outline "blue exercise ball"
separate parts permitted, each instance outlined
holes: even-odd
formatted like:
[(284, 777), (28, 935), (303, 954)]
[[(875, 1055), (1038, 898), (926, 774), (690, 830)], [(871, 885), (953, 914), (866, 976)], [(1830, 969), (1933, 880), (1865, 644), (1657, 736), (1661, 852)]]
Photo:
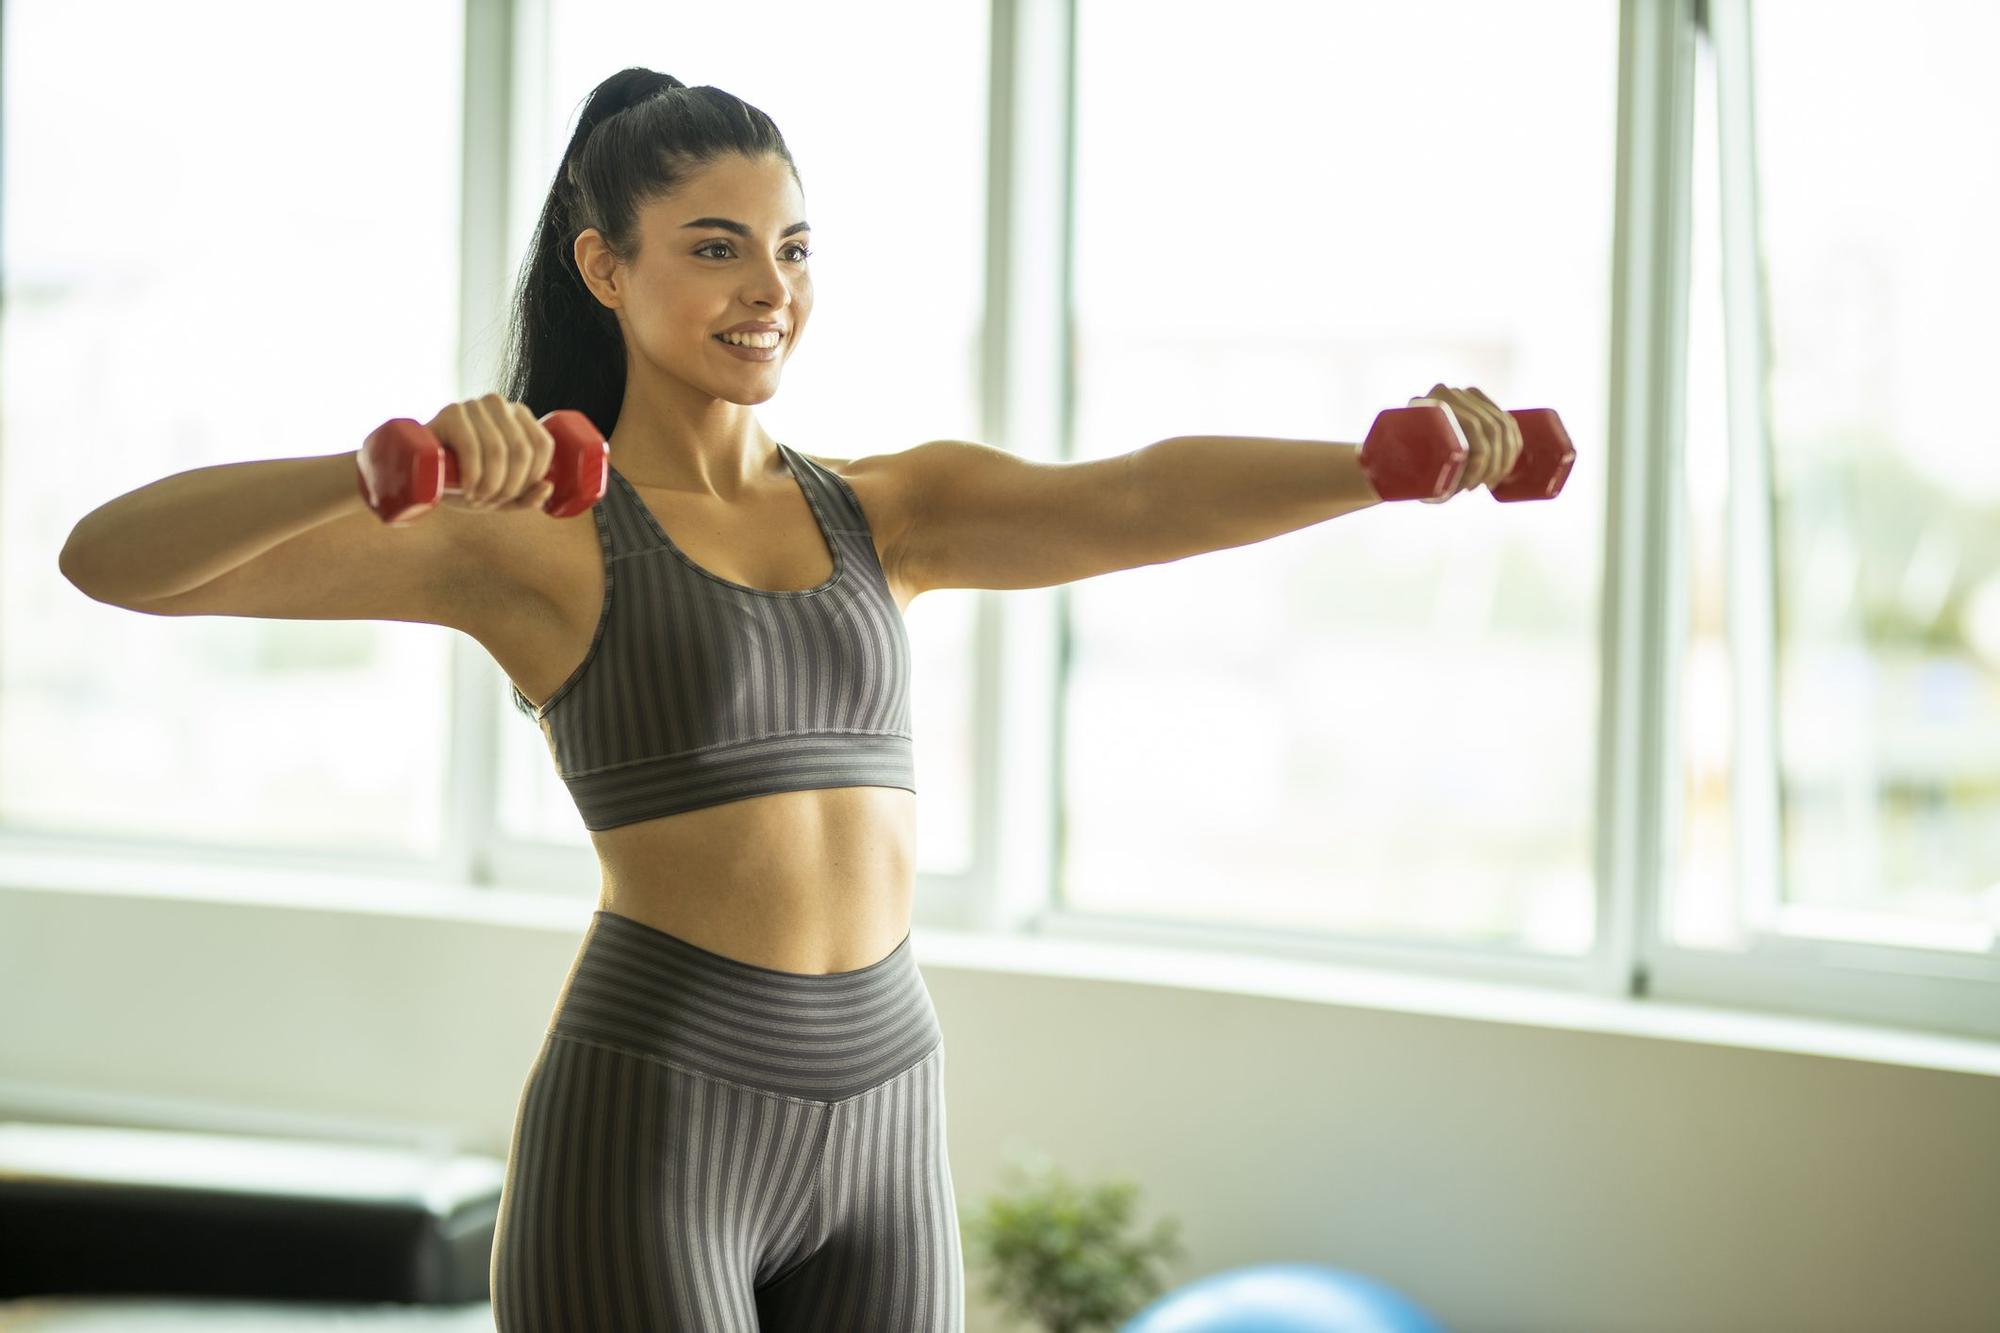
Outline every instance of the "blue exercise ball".
[(1443, 1326), (1394, 1289), (1360, 1274), (1311, 1264), (1274, 1264), (1231, 1270), (1196, 1281), (1158, 1299), (1125, 1324), (1120, 1333), (1447, 1333)]

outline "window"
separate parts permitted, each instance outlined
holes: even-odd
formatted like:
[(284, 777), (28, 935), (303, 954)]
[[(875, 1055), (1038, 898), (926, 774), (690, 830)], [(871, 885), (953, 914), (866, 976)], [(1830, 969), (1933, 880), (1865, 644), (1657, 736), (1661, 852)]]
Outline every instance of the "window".
[(1250, 545), (1088, 580), (1069, 586), (1071, 657), (1064, 695), (1062, 900), (1075, 911), (1463, 943), (1551, 954), (1581, 954), (1593, 943), (1593, 821), (1604, 466), (1604, 382), (1617, 71), (1617, 9), (1587, 0), (1541, 5), (1308, 6), (1261, 0), (1227, 10), (1156, 8), (1134, 24), (1129, 7), (1087, 1), (1079, 6), (1075, 187), (1076, 457), (1105, 456), (1177, 434), (1259, 435), (1360, 442), (1377, 413), (1443, 383), (1484, 387), (1506, 407), (1556, 407), (1579, 448), (1574, 474), (1555, 503), (1500, 504), (1481, 490), (1440, 506), (1386, 505)]
[[(451, 398), (457, 314), (460, 10), (456, 4), (379, 0), (321, 10), (224, 0), (166, 6), (116, 5), (117, 41), (105, 41), (105, 6), (28, 0), (6, 6), (5, 309), (0, 509), (0, 823), (15, 831), (240, 848), (418, 856), (435, 854), (445, 771), (448, 630), (412, 623), (150, 617), (89, 601), (57, 574), (57, 555), (76, 519), (112, 497), (177, 471), (248, 459), (321, 455), (354, 448), (385, 418), (428, 415)], [(436, 707), (410, 707), (410, 679), (437, 680)], [(352, 95), (357, 70), (395, 97)]]
[[(1867, 941), (1941, 950), (1984, 951), (2000, 918), (2000, 451), (1978, 395), (2000, 353), (1991, 311), (2000, 290), (2000, 261), (1987, 236), (2000, 209), (1999, 96), (1980, 65), (2000, 37), (2000, 15), (1984, 5), (1925, 4), (1885, 24), (1875, 6), (1760, 0), (1752, 9), (1749, 123), (1723, 120), (1751, 151), (1718, 159), (1715, 66), (1705, 43), (1696, 107), (1694, 315), (1686, 503), (1689, 517), (1681, 733), (1682, 857), (1663, 928), (1682, 946), (1739, 951), (1760, 935)], [(1754, 181), (1754, 211), (1729, 205)]]

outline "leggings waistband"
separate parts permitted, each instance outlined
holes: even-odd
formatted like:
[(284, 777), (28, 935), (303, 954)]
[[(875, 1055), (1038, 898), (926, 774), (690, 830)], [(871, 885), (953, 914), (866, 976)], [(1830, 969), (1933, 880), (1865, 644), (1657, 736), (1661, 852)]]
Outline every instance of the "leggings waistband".
[(598, 908), (594, 913), (557, 1002), (549, 1033), (616, 1046), (714, 1077), (781, 1095), (824, 1102), (843, 1100), (875, 1087), (914, 1065), (940, 1043), (942, 1032), (907, 936), (889, 955), (859, 970), (822, 974), (784, 972), (725, 957), (632, 918)]

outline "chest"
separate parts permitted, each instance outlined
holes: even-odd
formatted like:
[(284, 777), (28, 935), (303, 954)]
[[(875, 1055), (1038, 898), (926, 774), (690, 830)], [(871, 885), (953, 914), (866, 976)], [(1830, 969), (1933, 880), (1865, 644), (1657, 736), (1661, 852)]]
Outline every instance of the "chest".
[[(870, 477), (856, 476), (848, 482), (866, 516), (867, 534), (826, 532), (825, 525), (854, 527), (837, 516), (817, 512), (800, 487), (790, 482), (725, 506), (612, 478), (618, 517), (629, 537), (654, 542), (650, 555), (613, 560), (614, 601), (635, 609), (651, 596), (649, 616), (676, 619), (668, 634), (683, 643), (727, 637), (726, 655), (737, 660), (762, 644), (784, 653), (768, 628), (767, 610), (810, 611), (804, 633), (853, 637), (868, 631), (854, 620), (852, 586), (864, 578), (885, 581), (899, 617), (915, 594), (895, 577), (892, 560), (876, 534), (893, 529), (886, 508), (893, 498)], [(601, 638), (606, 566), (596, 522), (590, 513), (561, 521), (530, 513), (493, 520), (491, 560), (513, 590), (500, 596), (478, 639), (529, 703), (539, 705), (570, 680)], [(845, 556), (836, 595), (770, 596), (823, 587)], [(662, 561), (679, 564), (678, 592), (667, 596)], [(881, 573), (863, 567), (868, 550)]]
[[(859, 476), (843, 479), (869, 517), (859, 520), (814, 504), (797, 482), (787, 479), (725, 503), (676, 491), (650, 487), (616, 475), (611, 479), (625, 523), (643, 524), (661, 546), (693, 572), (752, 597), (762, 593), (797, 593), (823, 588), (842, 568), (842, 538), (826, 528), (868, 529), (863, 540), (871, 550), (900, 612), (906, 610), (913, 593), (896, 578), (890, 552), (884, 548), (879, 534), (896, 529), (887, 509), (893, 496), (873, 477)], [(597, 573), (601, 557), (597, 535), (580, 517), (574, 524), (544, 523), (538, 536), (553, 540), (537, 559), (549, 576), (543, 582), (546, 597), (594, 609), (602, 585)], [(863, 577), (862, 570), (847, 570), (847, 577)]]

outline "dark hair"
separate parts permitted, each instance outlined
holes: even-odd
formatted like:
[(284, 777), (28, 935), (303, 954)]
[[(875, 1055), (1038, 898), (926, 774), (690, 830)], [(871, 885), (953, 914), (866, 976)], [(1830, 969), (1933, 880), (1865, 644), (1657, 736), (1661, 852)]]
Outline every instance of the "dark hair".
[(767, 113), (713, 86), (688, 87), (672, 76), (635, 65), (607, 77), (589, 94), (550, 188), (514, 296), (502, 371), (505, 398), (525, 403), (537, 418), (559, 407), (579, 410), (607, 437), (614, 431), (624, 395), (628, 357), (615, 313), (599, 302), (575, 266), (574, 241), (583, 230), (595, 227), (622, 264), (634, 261), (640, 248), (638, 213), (644, 204), (673, 191), (695, 171), (731, 153), (754, 158), (775, 154), (799, 175), (781, 134)]

